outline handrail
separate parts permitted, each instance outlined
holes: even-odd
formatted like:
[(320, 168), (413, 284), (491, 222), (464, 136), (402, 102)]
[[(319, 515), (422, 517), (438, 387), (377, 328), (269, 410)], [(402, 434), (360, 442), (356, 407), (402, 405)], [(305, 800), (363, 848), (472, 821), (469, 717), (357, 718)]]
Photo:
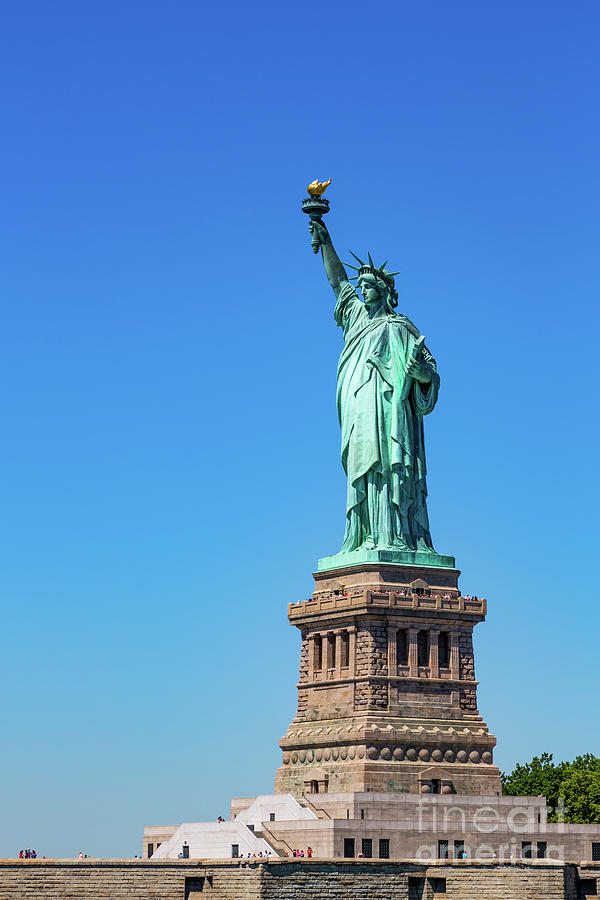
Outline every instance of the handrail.
[(321, 813), (327, 818), (330, 819), (332, 818), (327, 811), (321, 808), (315, 806), (311, 799), (309, 793), (303, 793), (303, 799), (311, 810), (311, 811), (317, 815), (317, 818), (321, 818), (323, 817), (318, 815)]
[(267, 834), (267, 840), (277, 852), (284, 847), (291, 853), (293, 853), (293, 849), (285, 840), (276, 837), (264, 823), (261, 823), (261, 831), (263, 835)]

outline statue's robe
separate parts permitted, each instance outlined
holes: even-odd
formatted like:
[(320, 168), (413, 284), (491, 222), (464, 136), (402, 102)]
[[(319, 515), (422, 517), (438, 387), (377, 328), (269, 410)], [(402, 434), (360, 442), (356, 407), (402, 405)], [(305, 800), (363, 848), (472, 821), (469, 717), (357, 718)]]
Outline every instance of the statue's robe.
[(423, 416), (432, 411), (436, 403), (440, 381), (434, 358), (423, 345), (421, 361), (430, 371), (431, 381), (425, 385), (413, 379), (406, 399), (402, 399), (406, 363), (420, 334), (410, 320), (403, 315), (393, 314), (371, 319), (352, 285), (347, 282), (340, 292), (334, 313), (336, 323), (342, 327), (345, 345), (339, 361), (337, 380), (337, 407), (341, 430), (341, 458), (347, 477), (347, 525), (341, 553), (358, 549), (391, 548), (406, 550), (433, 550), (428, 520)]

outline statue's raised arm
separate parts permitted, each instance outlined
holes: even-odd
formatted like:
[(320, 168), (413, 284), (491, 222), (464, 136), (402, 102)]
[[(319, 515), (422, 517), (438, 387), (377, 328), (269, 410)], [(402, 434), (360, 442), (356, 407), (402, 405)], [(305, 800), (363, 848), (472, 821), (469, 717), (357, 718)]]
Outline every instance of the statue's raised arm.
[(317, 239), (322, 252), (322, 256), (326, 274), (337, 299), (345, 284), (349, 281), (348, 276), (334, 248), (328, 231), (321, 219), (310, 219), (309, 229), (314, 243)]

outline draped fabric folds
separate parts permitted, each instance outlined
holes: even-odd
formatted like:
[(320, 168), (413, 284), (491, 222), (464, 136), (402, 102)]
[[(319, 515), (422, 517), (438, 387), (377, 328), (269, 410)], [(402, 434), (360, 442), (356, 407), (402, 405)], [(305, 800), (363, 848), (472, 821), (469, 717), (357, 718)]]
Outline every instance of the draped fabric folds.
[(338, 364), (337, 385), (337, 407), (341, 430), (341, 458), (348, 479), (347, 500), (347, 521), (342, 553), (360, 549), (433, 550), (428, 521), (424, 434), (422, 417), (432, 411), (436, 403), (440, 381), (435, 361), (425, 346), (420, 361), (430, 369), (431, 381), (425, 385), (413, 380), (406, 399), (402, 399), (405, 365), (420, 334), (409, 318), (396, 314), (370, 319), (352, 284), (346, 283), (340, 293), (334, 312), (335, 321), (343, 330), (345, 344)]

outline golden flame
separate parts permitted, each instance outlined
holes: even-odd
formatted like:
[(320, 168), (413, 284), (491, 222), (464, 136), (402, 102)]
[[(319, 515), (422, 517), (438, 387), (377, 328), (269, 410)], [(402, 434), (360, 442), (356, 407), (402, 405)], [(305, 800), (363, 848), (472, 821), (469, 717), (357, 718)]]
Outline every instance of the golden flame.
[(307, 190), (311, 197), (321, 197), (324, 192), (331, 182), (331, 177), (328, 181), (322, 183), (317, 180), (308, 185)]

